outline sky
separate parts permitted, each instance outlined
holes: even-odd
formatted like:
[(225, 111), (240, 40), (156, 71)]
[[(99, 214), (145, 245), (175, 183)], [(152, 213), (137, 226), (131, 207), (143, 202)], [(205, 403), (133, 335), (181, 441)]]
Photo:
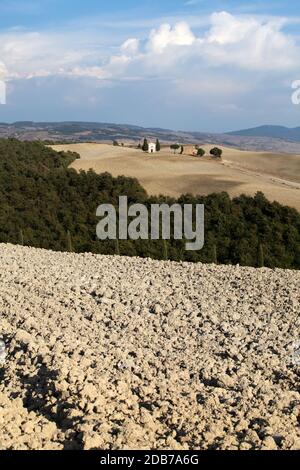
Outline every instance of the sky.
[(285, 125), (291, 127), (300, 125), (300, 106), (292, 103), (292, 84), (300, 78), (300, 3), (280, 0), (253, 1), (221, 0), (109, 0), (0, 0), (0, 122), (30, 121), (89, 121), (123, 123), (180, 130), (221, 132), (267, 124)]

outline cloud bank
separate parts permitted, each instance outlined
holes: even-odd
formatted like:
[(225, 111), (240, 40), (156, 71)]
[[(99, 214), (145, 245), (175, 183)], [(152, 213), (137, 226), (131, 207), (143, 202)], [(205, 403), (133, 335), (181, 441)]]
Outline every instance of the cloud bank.
[(270, 121), (276, 107), (280, 110), (279, 117), (292, 125), (297, 118), (295, 107), (291, 109), (290, 88), (292, 81), (299, 78), (300, 48), (298, 36), (287, 32), (295, 20), (278, 17), (264, 18), (252, 15), (236, 15), (223, 11), (189, 21), (176, 20), (162, 23), (151, 29), (138, 28), (139, 33), (130, 34), (119, 31), (117, 37), (100, 31), (74, 28), (52, 31), (29, 31), (18, 29), (0, 32), (0, 79), (8, 81), (8, 102), (13, 104), (11, 109), (7, 106), (6, 119), (15, 119), (11, 115), (17, 115), (29, 120), (28, 109), (39, 102), (39, 112), (30, 117), (44, 119), (47, 111), (50, 119), (59, 114), (63, 119), (73, 118), (115, 121), (187, 129), (224, 130), (241, 126), (246, 127)]
[(186, 21), (178, 22), (173, 25), (166, 23), (155, 29), (145, 38), (128, 38), (117, 48), (112, 47), (109, 54), (101, 54), (96, 46), (83, 39), (79, 40), (75, 32), (55, 33), (12, 31), (0, 34), (0, 58), (7, 65), (7, 78), (28, 78), (52, 75), (84, 76), (97, 78), (101, 80), (142, 79), (153, 75), (160, 77), (168, 73), (173, 76), (180, 75), (180, 67), (187, 66), (221, 67), (227, 65), (237, 69), (260, 71), (284, 71), (296, 68), (300, 58), (300, 49), (294, 38), (283, 31), (285, 23), (283, 19), (264, 20), (254, 17), (235, 16), (227, 12), (219, 12), (211, 14), (207, 30), (201, 35), (197, 36)]

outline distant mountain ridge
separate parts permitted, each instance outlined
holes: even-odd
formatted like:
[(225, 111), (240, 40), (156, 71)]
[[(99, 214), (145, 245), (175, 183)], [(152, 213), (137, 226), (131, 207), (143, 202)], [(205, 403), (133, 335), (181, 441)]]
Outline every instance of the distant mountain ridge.
[(39, 140), (56, 142), (111, 142), (115, 140), (121, 143), (137, 143), (146, 137), (154, 141), (158, 138), (163, 143), (197, 144), (202, 145), (207, 144), (222, 145), (243, 150), (264, 151), (300, 154), (300, 127), (292, 129), (282, 126), (262, 126), (251, 129), (240, 130), (222, 134), (192, 131), (177, 131), (155, 127), (147, 128), (135, 125), (97, 122), (66, 121), (62, 122), (44, 122), (21, 121), (13, 123), (0, 123), (0, 138), (14, 137), (20, 140)]
[(284, 126), (274, 125), (264, 125), (258, 127), (241, 130), (231, 132), (227, 133), (228, 135), (235, 136), (259, 137), (274, 138), (293, 141), (296, 142), (300, 142), (300, 127), (290, 128)]

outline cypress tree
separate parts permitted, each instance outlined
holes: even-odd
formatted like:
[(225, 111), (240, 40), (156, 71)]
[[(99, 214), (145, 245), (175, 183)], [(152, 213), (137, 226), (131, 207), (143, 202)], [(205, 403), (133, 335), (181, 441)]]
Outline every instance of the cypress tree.
[(118, 238), (116, 238), (115, 243), (115, 255), (120, 256), (120, 253), (119, 242)]
[(258, 249), (258, 263), (257, 263), (259, 268), (260, 268), (264, 267), (265, 263), (264, 262), (264, 252), (263, 245), (260, 243), (259, 242)]
[(163, 260), (168, 260), (168, 245), (166, 240), (164, 239), (162, 240), (163, 244)]
[(149, 146), (148, 141), (145, 137), (143, 144), (142, 149), (145, 153), (146, 152), (149, 150)]
[(157, 139), (156, 142), (156, 150), (158, 153), (161, 149), (161, 147), (159, 139)]
[(73, 248), (72, 239), (70, 231), (68, 229), (67, 234), (67, 250), (68, 252), (72, 252), (74, 251)]
[(19, 243), (20, 245), (24, 245), (24, 238), (23, 231), (21, 228), (19, 231)]

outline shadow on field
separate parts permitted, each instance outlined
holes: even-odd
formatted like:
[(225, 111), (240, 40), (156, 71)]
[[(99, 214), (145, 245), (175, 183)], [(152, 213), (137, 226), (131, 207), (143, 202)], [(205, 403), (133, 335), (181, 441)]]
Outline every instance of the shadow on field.
[(76, 426), (81, 422), (81, 418), (68, 418), (68, 411), (75, 408), (74, 404), (69, 403), (62, 395), (61, 391), (57, 390), (56, 384), (58, 383), (58, 372), (54, 370), (50, 370), (42, 361), (42, 356), (36, 356), (35, 363), (40, 364), (36, 375), (30, 377), (19, 373), (18, 375), (22, 386), (26, 391), (23, 401), (23, 405), (29, 412), (32, 411), (38, 415), (42, 415), (48, 420), (55, 423), (58, 429), (67, 434), (67, 438), (63, 443), (65, 450), (73, 449), (78, 450), (83, 449), (82, 434), (76, 431)]

